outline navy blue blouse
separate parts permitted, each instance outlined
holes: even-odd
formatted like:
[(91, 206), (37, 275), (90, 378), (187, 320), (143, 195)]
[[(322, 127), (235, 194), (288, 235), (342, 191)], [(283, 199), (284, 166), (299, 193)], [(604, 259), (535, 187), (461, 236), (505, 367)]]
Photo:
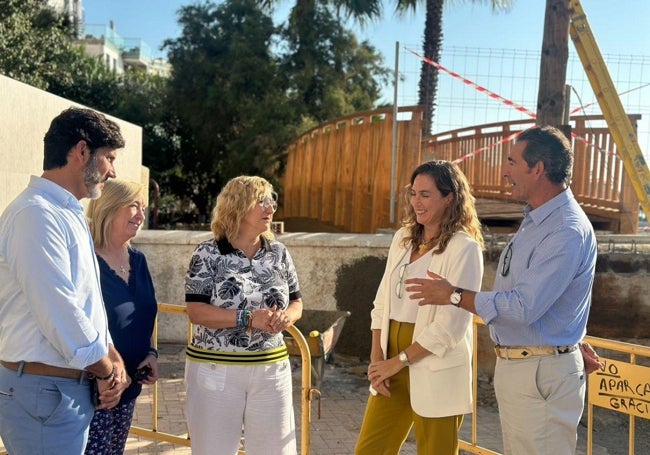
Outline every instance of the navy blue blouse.
[[(131, 271), (129, 277), (128, 284), (114, 272), (102, 258), (98, 255), (102, 292), (109, 325), (109, 330), (115, 346), (125, 362), (127, 372), (132, 378), (138, 365), (147, 355), (152, 345), (151, 340), (155, 320), (157, 312), (157, 303), (153, 283), (148, 268), (145, 256), (139, 250), (129, 247), (128, 251)], [(120, 405), (136, 398), (141, 393), (142, 385), (133, 381), (121, 396)]]

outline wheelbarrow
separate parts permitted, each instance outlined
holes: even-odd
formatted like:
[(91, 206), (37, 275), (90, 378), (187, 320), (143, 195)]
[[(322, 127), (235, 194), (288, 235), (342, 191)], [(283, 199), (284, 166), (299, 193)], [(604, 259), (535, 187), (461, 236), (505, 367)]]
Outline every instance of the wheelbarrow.
[[(302, 318), (295, 323), (295, 325), (305, 337), (310, 351), (311, 361), (312, 380), (314, 388), (319, 388), (321, 382), (323, 378), (326, 363), (332, 356), (334, 348), (338, 340), (344, 325), (345, 320), (352, 314), (348, 311), (322, 310), (303, 310)], [(300, 349), (295, 340), (290, 336), (285, 334), (285, 342), (290, 356), (300, 356)]]

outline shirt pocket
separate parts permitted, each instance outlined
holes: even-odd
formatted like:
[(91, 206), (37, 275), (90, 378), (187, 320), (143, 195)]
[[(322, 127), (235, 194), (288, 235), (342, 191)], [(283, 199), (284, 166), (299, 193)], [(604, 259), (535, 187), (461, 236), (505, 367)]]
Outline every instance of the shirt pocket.
[(227, 372), (227, 366), (225, 365), (213, 363), (201, 363), (197, 371), (197, 384), (203, 389), (209, 391), (223, 391), (225, 387), (226, 376)]

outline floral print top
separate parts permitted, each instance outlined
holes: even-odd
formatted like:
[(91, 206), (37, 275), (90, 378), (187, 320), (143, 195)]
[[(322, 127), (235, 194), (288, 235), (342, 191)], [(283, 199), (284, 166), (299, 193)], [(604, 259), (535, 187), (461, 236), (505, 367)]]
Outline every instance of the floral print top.
[[(285, 310), (291, 301), (301, 298), (296, 271), (291, 257), (285, 246), (279, 242), (261, 237), (261, 247), (250, 261), (240, 250), (234, 248), (225, 238), (218, 240), (213, 239), (200, 243), (193, 253), (187, 273), (185, 286), (186, 302), (201, 302), (226, 309), (244, 309), (253, 310), (265, 308), (272, 309), (279, 308)], [(228, 352), (263, 351), (281, 347), (284, 343), (282, 333), (274, 334), (254, 328), (250, 334), (242, 327), (234, 327), (215, 329), (196, 324), (193, 335), (192, 345), (199, 348)]]

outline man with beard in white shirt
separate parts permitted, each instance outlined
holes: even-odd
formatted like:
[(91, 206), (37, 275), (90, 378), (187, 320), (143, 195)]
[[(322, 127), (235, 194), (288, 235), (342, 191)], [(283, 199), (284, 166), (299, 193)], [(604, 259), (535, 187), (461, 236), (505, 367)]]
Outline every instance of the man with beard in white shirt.
[(82, 454), (86, 445), (89, 427), (95, 407), (91, 399), (90, 380), (96, 380), (99, 393), (98, 408), (111, 408), (118, 403), (122, 392), (130, 383), (121, 358), (112, 345), (101, 293), (97, 261), (81, 198), (99, 198), (105, 180), (115, 177), (114, 162), (117, 149), (123, 148), (125, 144), (118, 125), (94, 110), (73, 107), (66, 110), (53, 119), (44, 139), (43, 175), (31, 177), (28, 187), (11, 202), (0, 218), (0, 435), (10, 454)]

